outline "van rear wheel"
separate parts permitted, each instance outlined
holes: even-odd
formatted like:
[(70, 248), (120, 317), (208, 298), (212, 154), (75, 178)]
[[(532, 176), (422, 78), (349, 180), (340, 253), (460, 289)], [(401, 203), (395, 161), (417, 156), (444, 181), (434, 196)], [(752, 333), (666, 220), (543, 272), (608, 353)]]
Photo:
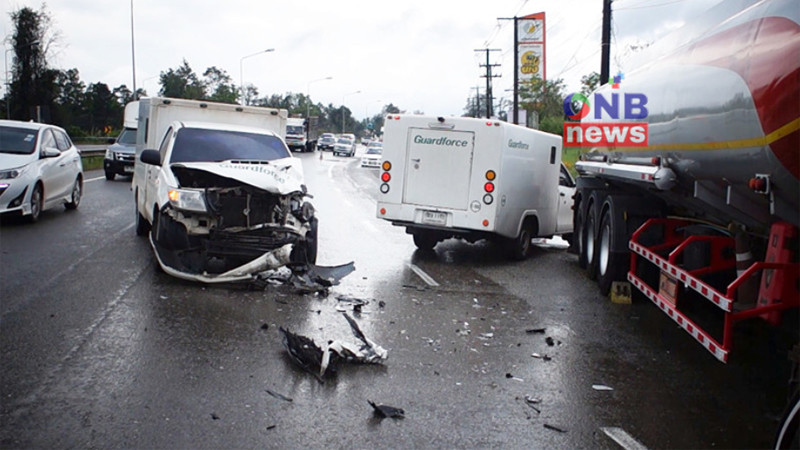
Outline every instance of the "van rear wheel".
[(506, 249), (509, 257), (514, 260), (521, 261), (527, 259), (530, 254), (532, 246), (531, 242), (533, 234), (531, 228), (528, 224), (524, 224), (520, 231), (519, 235), (515, 238), (511, 238), (506, 241)]
[(418, 249), (425, 251), (432, 251), (438, 242), (438, 239), (430, 233), (422, 231), (418, 231), (413, 234), (413, 238), (414, 242)]

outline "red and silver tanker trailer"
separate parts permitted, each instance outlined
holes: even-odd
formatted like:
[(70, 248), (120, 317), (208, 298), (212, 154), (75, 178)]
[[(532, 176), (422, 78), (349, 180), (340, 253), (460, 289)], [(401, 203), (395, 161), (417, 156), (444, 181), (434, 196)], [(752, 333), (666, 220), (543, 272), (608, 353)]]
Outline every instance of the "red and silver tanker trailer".
[[(587, 99), (603, 102), (581, 120), (580, 127), (596, 125), (601, 134), (621, 124), (646, 123), (648, 140), (631, 147), (609, 142), (585, 150), (575, 166), (579, 173), (574, 208), (575, 233), (572, 248), (590, 277), (596, 279), (603, 293), (632, 286), (655, 304), (718, 359), (727, 363), (733, 341), (734, 323), (757, 317), (798, 334), (797, 308), (800, 303), (799, 227), (800, 221), (800, 5), (796, 0), (737, 1), (723, 2), (697, 21), (708, 27), (690, 40), (680, 33), (672, 35), (681, 43), (652, 61), (604, 86)], [(697, 302), (707, 303), (721, 326), (707, 326), (686, 307)], [(637, 118), (626, 120), (624, 112), (636, 111)], [(638, 97), (637, 102), (625, 102), (626, 95)]]

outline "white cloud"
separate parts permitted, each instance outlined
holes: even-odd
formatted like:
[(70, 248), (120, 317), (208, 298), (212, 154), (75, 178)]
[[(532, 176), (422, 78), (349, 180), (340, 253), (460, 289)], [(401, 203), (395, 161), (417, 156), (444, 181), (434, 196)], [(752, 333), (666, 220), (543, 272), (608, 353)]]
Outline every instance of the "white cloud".
[[(488, 47), (502, 50), (491, 54), (491, 63), (503, 65), (495, 70), (494, 95), (509, 98), (513, 79), (513, 38), (511, 22), (496, 19), (545, 11), (547, 15), (547, 77), (563, 77), (571, 91), (578, 89), (580, 77), (600, 68), (600, 29), (602, 2), (598, 0), (542, 0), (535, 2), (516, 0), (497, 0), (489, 2), (445, 0), (409, 0), (377, 3), (356, 0), (291, 2), (270, 0), (256, 2), (244, 0), (134, 0), (137, 85), (154, 93), (159, 72), (179, 66), (184, 58), (199, 75), (210, 65), (226, 70), (237, 85), (240, 78), (257, 86), (261, 95), (308, 91), (310, 81), (332, 75), (333, 79), (311, 83), (309, 92), (316, 103), (340, 105), (344, 101), (357, 117), (376, 113), (380, 106), (391, 103), (405, 110), (444, 115), (459, 115), (478, 85), (483, 93), (485, 54), (473, 50)], [(103, 82), (113, 87), (123, 84), (132, 87), (130, 1), (49, 0), (46, 6), (62, 36), (62, 48), (52, 63), (61, 69), (78, 68), (84, 83)], [(623, 9), (615, 15), (615, 29), (620, 43), (630, 43), (633, 35), (646, 35), (649, 40), (681, 20), (719, 0), (698, 0), (664, 5), (656, 8)], [(4, 3), (1, 33), (9, 37), (13, 31), (8, 13), (26, 5), (38, 10), (40, 0), (18, 0)], [(645, 0), (617, 0), (614, 8), (648, 6)], [(243, 59), (241, 57), (272, 47), (276, 51)]]

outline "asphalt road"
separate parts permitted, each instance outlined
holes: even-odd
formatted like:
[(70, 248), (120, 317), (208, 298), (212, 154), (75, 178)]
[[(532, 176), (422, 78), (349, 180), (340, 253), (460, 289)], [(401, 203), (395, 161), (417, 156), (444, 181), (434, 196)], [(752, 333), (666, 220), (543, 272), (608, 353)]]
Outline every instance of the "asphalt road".
[[(206, 286), (180, 281), (158, 271), (147, 239), (135, 237), (130, 179), (104, 180), (100, 171), (87, 173), (83, 202), (77, 211), (49, 210), (33, 225), (3, 217), (0, 231), (0, 448), (486, 448), (619, 448), (609, 434), (625, 435), (650, 448), (760, 448), (769, 446), (786, 394), (785, 342), (781, 335), (756, 323), (743, 325), (730, 364), (722, 365), (646, 300), (618, 306), (603, 298), (579, 268), (575, 257), (558, 246), (540, 245), (527, 262), (509, 262), (489, 243), (467, 244), (453, 239), (437, 245), (435, 254), (419, 253), (403, 230), (375, 218), (376, 170), (359, 168), (358, 159), (299, 153), (320, 222), (319, 265), (339, 265), (353, 260), (357, 268), (326, 296), (297, 294), (290, 286), (275, 284), (260, 290), (234, 286)], [(336, 297), (345, 295), (369, 301), (360, 314), (352, 313), (366, 336), (387, 349), (390, 356), (384, 365), (348, 365), (324, 384), (294, 365), (282, 347), (278, 326), (323, 342), (332, 339), (354, 340)], [(374, 415), (368, 400), (405, 409), (405, 419), (382, 419)], [(530, 407), (525, 396), (539, 400)], [(614, 390), (595, 390), (597, 384)]]

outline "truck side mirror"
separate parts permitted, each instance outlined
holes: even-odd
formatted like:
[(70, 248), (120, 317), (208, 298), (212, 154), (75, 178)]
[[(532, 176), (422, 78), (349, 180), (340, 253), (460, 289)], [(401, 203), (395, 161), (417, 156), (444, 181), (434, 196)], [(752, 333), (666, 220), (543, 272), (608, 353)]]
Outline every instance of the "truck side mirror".
[(142, 151), (140, 158), (141, 162), (152, 165), (161, 166), (160, 153), (156, 150), (151, 149), (147, 149)]

